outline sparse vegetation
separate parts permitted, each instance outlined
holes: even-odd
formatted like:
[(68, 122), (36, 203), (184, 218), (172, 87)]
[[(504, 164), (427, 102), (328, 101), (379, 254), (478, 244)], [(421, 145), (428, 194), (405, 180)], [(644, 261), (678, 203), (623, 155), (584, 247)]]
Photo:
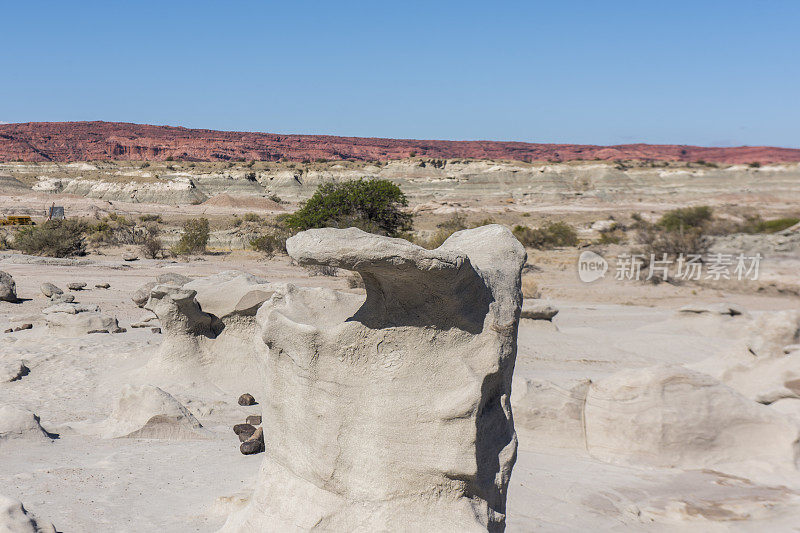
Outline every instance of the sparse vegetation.
[(191, 219), (186, 221), (183, 226), (183, 231), (178, 242), (175, 246), (173, 251), (179, 255), (186, 255), (196, 253), (204, 253), (206, 250), (210, 232), (209, 221), (205, 218)]
[(703, 229), (711, 222), (713, 215), (712, 209), (708, 206), (694, 206), (696, 207), (679, 208), (666, 212), (657, 223), (657, 225), (667, 231), (676, 231), (684, 228), (698, 228)]
[(122, 244), (133, 244), (137, 241), (136, 226), (134, 221), (115, 213), (109, 213), (109, 214), (93, 224), (89, 224), (86, 229), (88, 238), (92, 243), (99, 244), (119, 245)]
[(145, 228), (141, 238), (140, 249), (144, 256), (151, 259), (156, 259), (164, 254), (164, 248), (163, 243), (159, 237), (160, 229), (158, 225), (154, 223), (150, 223)]
[(765, 220), (759, 215), (755, 215), (747, 218), (744, 224), (743, 223), (739, 231), (746, 233), (765, 233), (770, 234), (782, 231), (800, 223), (800, 218), (790, 217)]
[(139, 216), (139, 220), (144, 223), (151, 222), (159, 223), (163, 223), (163, 220), (160, 214), (144, 214)]
[(340, 183), (330, 183), (321, 185), (310, 199), (302, 204), (299, 210), (283, 219), (286, 227), (295, 230), (302, 230), (326, 227), (357, 227), (366, 231), (391, 236), (396, 236), (411, 229), (412, 215), (401, 210), (408, 205), (406, 197), (398, 186), (387, 180), (379, 179), (359, 179)]
[(269, 258), (279, 253), (286, 254), (286, 241), (289, 235), (288, 232), (278, 227), (274, 227), (270, 231), (251, 240), (250, 245), (253, 250), (265, 253)]
[(539, 228), (532, 228), (520, 225), (514, 227), (512, 231), (515, 236), (526, 248), (548, 249), (559, 247), (576, 246), (579, 242), (575, 228), (564, 222), (551, 222)]
[(18, 229), (14, 236), (12, 247), (27, 254), (55, 257), (65, 257), (85, 255), (85, 238), (86, 224), (78, 220), (67, 220), (47, 221), (37, 226), (28, 226)]

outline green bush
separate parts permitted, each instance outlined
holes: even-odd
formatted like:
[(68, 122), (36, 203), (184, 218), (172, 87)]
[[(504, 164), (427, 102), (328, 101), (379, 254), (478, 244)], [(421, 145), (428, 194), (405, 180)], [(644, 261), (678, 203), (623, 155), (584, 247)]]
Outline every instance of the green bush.
[(115, 245), (124, 244), (133, 244), (136, 240), (135, 222), (115, 213), (110, 213), (105, 217), (96, 222), (87, 226), (87, 233), (89, 240), (95, 243), (99, 243)]
[(163, 220), (160, 214), (144, 214), (139, 216), (139, 220), (142, 222), (150, 222), (163, 223)]
[(262, 222), (262, 218), (258, 215), (254, 213), (246, 213), (242, 216), (242, 220), (245, 222), (261, 223)]
[(359, 179), (340, 183), (332, 183), (321, 185), (310, 199), (302, 204), (299, 210), (285, 218), (284, 222), (289, 229), (298, 230), (327, 227), (358, 227), (366, 231), (391, 236), (396, 236), (411, 229), (413, 216), (400, 210), (408, 205), (406, 197), (397, 185), (382, 179)]
[(200, 218), (198, 219), (191, 219), (186, 221), (183, 226), (183, 230), (180, 239), (174, 248), (174, 252), (179, 255), (186, 255), (194, 253), (205, 253), (209, 238), (210, 230), (208, 218)]
[(800, 223), (800, 218), (791, 217), (765, 220), (759, 215), (748, 217), (746, 221), (741, 227), (741, 231), (747, 233), (776, 233), (782, 231)]
[(519, 225), (514, 227), (512, 231), (515, 236), (526, 248), (548, 249), (557, 247), (576, 246), (579, 242), (576, 230), (571, 226), (564, 222), (551, 222), (542, 227), (536, 228), (531, 228)]
[(713, 213), (709, 206), (694, 206), (696, 207), (679, 208), (666, 212), (656, 224), (667, 231), (676, 231), (685, 228), (703, 228), (711, 221)]
[(164, 253), (164, 248), (163, 243), (159, 237), (161, 231), (159, 226), (155, 223), (149, 223), (140, 234), (138, 239), (141, 251), (144, 256), (151, 259), (156, 259)]
[(85, 254), (85, 238), (86, 224), (78, 220), (68, 219), (66, 220), (55, 220), (47, 221), (38, 226), (30, 226), (18, 229), (14, 236), (12, 247), (27, 254), (55, 257), (67, 257)]

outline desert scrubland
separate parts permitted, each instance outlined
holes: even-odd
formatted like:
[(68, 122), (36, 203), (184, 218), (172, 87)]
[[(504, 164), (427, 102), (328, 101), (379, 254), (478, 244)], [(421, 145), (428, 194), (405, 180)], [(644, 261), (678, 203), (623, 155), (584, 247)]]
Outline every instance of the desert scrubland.
[[(616, 531), (791, 531), (800, 515), (797, 454), (800, 435), (800, 169), (797, 163), (727, 164), (702, 162), (628, 161), (531, 162), (414, 157), (384, 162), (200, 162), (168, 161), (10, 162), (0, 164), (0, 215), (29, 215), (41, 228), (48, 206), (64, 206), (67, 218), (85, 223), (85, 254), (50, 258), (14, 249), (16, 227), (4, 226), (0, 268), (14, 280), (0, 279), (9, 301), (0, 301), (0, 352), (0, 505), (12, 531), (112, 531), (323, 530), (399, 530)], [(400, 240), (343, 229), (312, 230), (289, 238), (286, 252), (252, 246), (259, 237), (276, 236), (283, 216), (296, 211), (320, 186), (365, 177), (387, 179), (405, 192), (414, 228)], [(207, 249), (178, 251), (187, 221), (208, 220)], [(608, 269), (597, 280), (583, 281), (578, 266), (588, 251), (604, 259)], [(703, 254), (700, 276), (680, 276), (677, 257)], [(661, 253), (669, 253), (668, 280), (646, 279)], [(150, 226), (161, 246), (149, 258), (141, 241)], [(624, 261), (637, 253), (643, 261), (638, 281)]]

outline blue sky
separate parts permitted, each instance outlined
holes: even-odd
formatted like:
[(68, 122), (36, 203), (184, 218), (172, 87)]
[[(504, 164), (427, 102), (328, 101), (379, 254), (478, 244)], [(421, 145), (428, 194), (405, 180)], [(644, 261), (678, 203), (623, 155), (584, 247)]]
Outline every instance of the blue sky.
[(576, 2), (435, 2), (394, 1), (172, 2), (2, 2), (0, 69), (0, 122), (91, 120), (122, 121), (215, 129), (429, 139), (478, 139), (607, 144), (638, 142), (713, 145), (769, 145), (800, 147), (800, 1), (612, 1)]

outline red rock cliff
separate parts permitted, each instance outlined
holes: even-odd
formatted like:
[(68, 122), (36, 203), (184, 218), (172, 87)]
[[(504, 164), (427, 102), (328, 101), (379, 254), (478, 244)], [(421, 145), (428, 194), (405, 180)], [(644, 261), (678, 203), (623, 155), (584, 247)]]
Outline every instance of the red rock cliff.
[(768, 147), (739, 147), (723, 148), (670, 145), (637, 144), (608, 146), (487, 141), (455, 141), (415, 140), (233, 132), (108, 122), (65, 122), (61, 123), (25, 123), (0, 125), (0, 161), (80, 161), (113, 159), (128, 160), (164, 160), (168, 158), (193, 161), (260, 160), (348, 159), (365, 160), (383, 160), (404, 158), (413, 155), (437, 158), (467, 158), (504, 159), (528, 161), (594, 159), (708, 161), (724, 163), (777, 162), (800, 162), (800, 149)]

